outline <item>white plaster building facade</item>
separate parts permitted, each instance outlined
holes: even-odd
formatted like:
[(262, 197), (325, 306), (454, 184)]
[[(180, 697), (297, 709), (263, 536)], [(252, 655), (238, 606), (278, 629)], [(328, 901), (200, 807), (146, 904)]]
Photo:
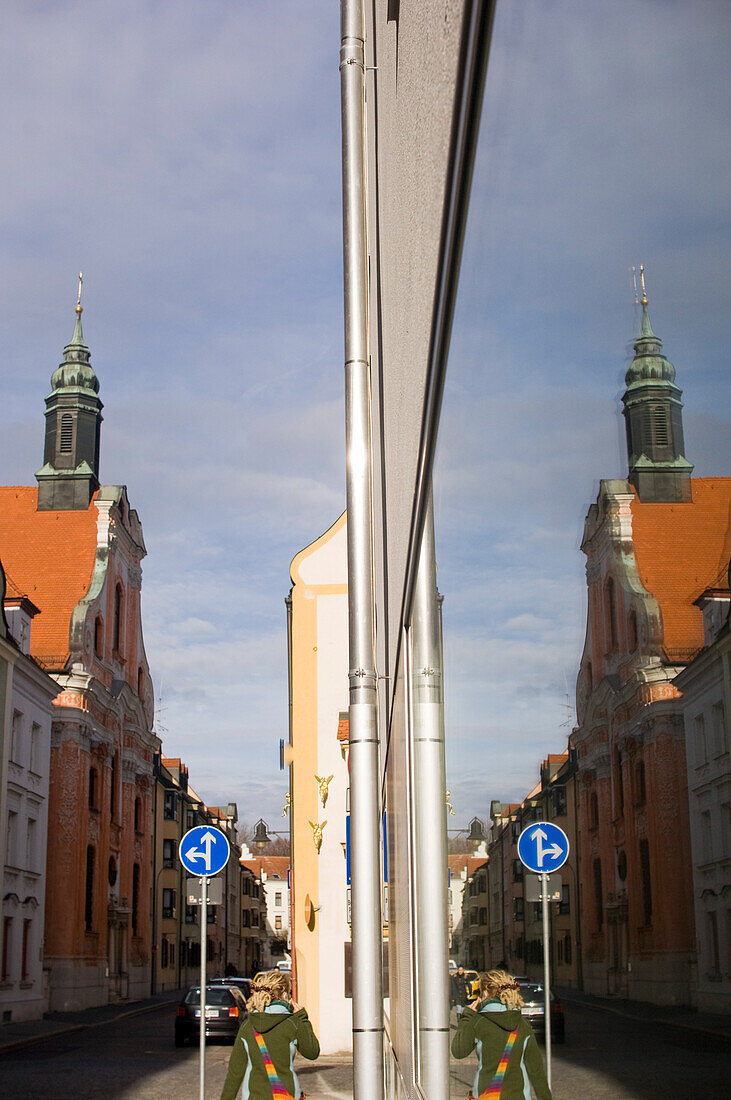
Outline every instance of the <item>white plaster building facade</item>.
[(731, 602), (728, 590), (709, 590), (696, 601), (703, 613), (705, 647), (674, 681), (681, 688), (687, 755), (693, 885), (697, 954), (697, 1002), (700, 1011), (731, 1012), (731, 737), (729, 731), (729, 715), (731, 711), (731, 631), (729, 617)]
[(48, 995), (44, 974), (43, 958), (46, 881), (46, 850), (52, 701), (58, 692), (57, 684), (29, 656), (31, 620), (37, 609), (26, 597), (14, 592), (11, 585), (4, 602), (8, 629), (2, 624), (0, 639), (8, 669), (2, 759), (2, 823), (5, 839), (0, 895), (2, 899), (2, 931), (0, 981), (0, 1020), (7, 1022), (40, 1019), (47, 1007)]

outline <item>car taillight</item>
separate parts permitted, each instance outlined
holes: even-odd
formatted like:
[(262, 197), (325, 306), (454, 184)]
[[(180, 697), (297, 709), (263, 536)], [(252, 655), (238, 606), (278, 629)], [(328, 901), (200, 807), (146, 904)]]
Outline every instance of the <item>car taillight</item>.
[(184, 1006), (180, 1004), (177, 1008), (177, 1013), (176, 1013), (178, 1017), (185, 1017), (186, 1015), (186, 1010)]
[(239, 1017), (239, 1009), (236, 1005), (229, 1008), (229, 1017)]
[(553, 1010), (554, 1014), (559, 1014), (563, 1015), (564, 1010), (562, 1003), (558, 1002), (553, 1004)]

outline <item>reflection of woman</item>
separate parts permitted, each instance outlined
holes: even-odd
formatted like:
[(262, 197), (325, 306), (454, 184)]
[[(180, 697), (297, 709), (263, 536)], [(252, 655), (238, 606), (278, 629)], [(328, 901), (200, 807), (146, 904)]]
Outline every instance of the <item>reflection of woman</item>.
[(454, 1056), (460, 1060), (477, 1051), (478, 1066), (470, 1096), (473, 1100), (486, 1096), (500, 1097), (504, 1100), (521, 1100), (530, 1095), (531, 1084), (538, 1100), (552, 1100), (540, 1051), (530, 1024), (521, 1015), (522, 1000), (517, 983), (505, 970), (495, 970), (480, 975), (479, 1000), (473, 1009), (466, 1008), (461, 1017), (451, 1047)]
[(293, 1100), (305, 1099), (293, 1066), (295, 1049), (308, 1059), (316, 1059), (321, 1049), (305, 1010), (291, 1000), (291, 979), (290, 974), (275, 971), (259, 975), (252, 987), (252, 995), (247, 1002), (248, 1017), (240, 1027), (229, 1062), (228, 1072), (220, 1100), (235, 1100), (241, 1087), (241, 1100), (270, 1100), (274, 1097), (289, 1097)]

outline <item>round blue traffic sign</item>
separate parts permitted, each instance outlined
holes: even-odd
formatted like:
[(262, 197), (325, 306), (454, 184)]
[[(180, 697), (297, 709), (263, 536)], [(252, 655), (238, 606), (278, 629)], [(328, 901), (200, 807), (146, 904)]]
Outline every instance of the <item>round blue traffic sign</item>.
[(562, 829), (550, 822), (541, 821), (534, 823), (523, 830), (518, 839), (518, 856), (527, 869), (538, 874), (549, 874), (555, 872), (565, 863), (569, 853), (569, 841)]
[(192, 875), (200, 877), (214, 875), (221, 871), (229, 859), (230, 849), (228, 839), (221, 829), (211, 826), (197, 826), (188, 831), (183, 837), (179, 846), (179, 858), (184, 868)]

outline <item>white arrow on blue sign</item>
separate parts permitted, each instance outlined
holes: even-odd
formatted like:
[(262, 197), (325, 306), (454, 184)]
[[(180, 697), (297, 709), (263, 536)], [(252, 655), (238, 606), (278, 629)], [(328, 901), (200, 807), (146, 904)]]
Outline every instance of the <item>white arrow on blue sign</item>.
[(522, 831), (518, 840), (518, 855), (521, 861), (528, 870), (540, 874), (549, 874), (555, 872), (565, 863), (569, 853), (569, 841), (562, 829), (550, 822), (535, 822)]
[(224, 868), (229, 858), (230, 852), (229, 842), (222, 830), (212, 826), (197, 826), (187, 832), (183, 837), (179, 846), (179, 857), (182, 864), (190, 874), (198, 877), (214, 875)]

